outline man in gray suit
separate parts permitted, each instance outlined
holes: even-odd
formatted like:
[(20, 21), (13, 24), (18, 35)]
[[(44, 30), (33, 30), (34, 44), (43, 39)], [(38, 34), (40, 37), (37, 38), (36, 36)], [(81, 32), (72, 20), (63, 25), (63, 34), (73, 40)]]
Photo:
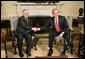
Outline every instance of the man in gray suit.
[(25, 38), (26, 44), (27, 45), (26, 49), (26, 53), (29, 57), (31, 54), (30, 53), (31, 47), (32, 37), (30, 33), (26, 33), (27, 31), (32, 32), (30, 31), (35, 31), (36, 29), (37, 28), (33, 28), (31, 23), (31, 19), (27, 16), (29, 16), (29, 11), (26, 9), (23, 10), (23, 14), (20, 18), (19, 16), (18, 23), (16, 31), (17, 43), (19, 52), (19, 56), (22, 57), (24, 56), (22, 52), (22, 44), (23, 38)]

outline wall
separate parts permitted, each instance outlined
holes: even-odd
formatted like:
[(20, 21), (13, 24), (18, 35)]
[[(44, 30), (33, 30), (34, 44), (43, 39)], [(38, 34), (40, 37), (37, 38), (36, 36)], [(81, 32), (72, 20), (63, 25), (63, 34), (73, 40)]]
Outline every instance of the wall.
[(16, 10), (16, 6), (13, 4), (17, 2), (15, 1), (1, 1), (2, 4), (1, 9), (1, 18), (2, 20), (7, 19), (8, 19), (12, 16), (17, 16)]
[[(64, 3), (64, 6), (62, 6), (61, 11), (62, 9), (61, 14), (61, 15), (70, 16), (77, 17), (79, 13), (79, 8), (84, 8), (84, 1), (62, 1), (59, 3)], [(84, 16), (84, 13), (83, 14)]]
[[(84, 8), (84, 1), (61, 1), (58, 3), (63, 3), (65, 4), (61, 7), (61, 11), (62, 10), (60, 14), (66, 16), (70, 16), (77, 17), (78, 16), (78, 12), (79, 8), (82, 8), (80, 7)], [(1, 9), (1, 19), (9, 19), (10, 16), (17, 16), (16, 7), (17, 6), (13, 4), (18, 2), (16, 1), (1, 1), (2, 4)], [(84, 13), (83, 14), (84, 16)]]
[[(59, 3), (64, 3), (64, 5), (63, 6), (61, 6), (61, 9), (62, 11), (60, 12), (60, 15), (63, 15), (63, 16), (71, 16), (71, 19), (73, 18), (76, 18), (78, 15), (80, 13), (78, 12), (79, 11), (79, 8), (84, 8), (84, 1), (61, 1)], [(9, 18), (13, 16), (17, 17), (17, 9), (15, 3), (17, 3), (17, 1), (1, 1), (2, 4), (2, 6), (1, 6), (1, 20), (5, 20), (5, 19), (12, 19), (12, 18)], [(13, 25), (12, 22), (11, 23), (12, 24), (12, 29), (13, 29)], [(70, 20), (70, 25), (72, 20)], [(84, 13), (83, 13), (84, 16)], [(72, 25), (70, 27), (72, 26)], [(12, 20), (11, 21), (12, 21)]]

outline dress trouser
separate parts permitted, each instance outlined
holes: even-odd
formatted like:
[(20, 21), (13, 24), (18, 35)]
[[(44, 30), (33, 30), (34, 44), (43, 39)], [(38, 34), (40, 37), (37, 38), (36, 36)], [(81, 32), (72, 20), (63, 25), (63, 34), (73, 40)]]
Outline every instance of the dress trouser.
[(18, 32), (16, 36), (17, 38), (17, 42), (19, 53), (22, 53), (22, 43), (24, 38), (26, 42), (26, 47), (27, 45), (26, 50), (27, 53), (30, 52), (31, 48), (32, 36), (28, 33), (23, 33), (25, 34)]
[[(54, 39), (54, 38), (60, 34), (62, 32), (55, 32), (57, 31), (52, 32), (52, 30), (49, 34), (49, 46), (52, 50)], [(64, 33), (63, 37), (64, 39), (64, 49), (65, 51), (68, 47), (69, 45), (70, 47), (70, 33), (68, 32), (69, 33)]]

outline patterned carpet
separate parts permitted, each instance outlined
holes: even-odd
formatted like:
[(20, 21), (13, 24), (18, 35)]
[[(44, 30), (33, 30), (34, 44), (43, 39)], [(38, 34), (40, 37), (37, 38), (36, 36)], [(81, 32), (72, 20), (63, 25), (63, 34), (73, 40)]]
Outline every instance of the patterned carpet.
[[(35, 58), (37, 56), (47, 56), (48, 50), (49, 50), (48, 45), (37, 45), (37, 49), (39, 50), (35, 50), (34, 47), (31, 51), (31, 56), (27, 58)], [(53, 53), (52, 56), (60, 56), (61, 52), (63, 48), (63, 46), (60, 46), (54, 45), (53, 49)], [(8, 47), (7, 50), (8, 58), (22, 58), (20, 57), (19, 57), (18, 52), (17, 50), (17, 55), (14, 55), (14, 52), (12, 51), (14, 51), (12, 47)], [(74, 52), (74, 54), (70, 54), (69, 49), (66, 53), (67, 56), (68, 54), (68, 58), (78, 58), (75, 54)], [(5, 58), (5, 53), (3, 48), (2, 47), (1, 54), (1, 58)], [(23, 58), (26, 58), (27, 56), (25, 53), (25, 47), (26, 49), (25, 45), (23, 48), (23, 52), (24, 56)]]
[[(37, 48), (39, 50), (34, 50), (34, 47), (31, 51), (31, 56), (27, 58), (35, 58), (37, 56), (47, 56), (48, 50), (49, 49), (48, 46), (48, 38), (40, 38), (39, 43), (38, 41)], [(74, 37), (73, 44), (74, 47), (72, 48), (76, 51), (72, 53), (74, 54), (70, 54), (70, 51), (69, 53), (70, 50), (67, 50), (66, 55), (68, 55), (68, 58), (78, 58), (78, 56), (76, 55), (78, 52), (78, 40), (79, 42), (78, 38), (79, 40), (79, 36), (80, 35), (77, 35)], [(8, 58), (20, 58), (18, 54), (17, 52), (17, 55), (14, 55), (14, 49), (12, 47), (12, 42), (8, 41), (7, 44), (7, 48)], [(57, 42), (55, 46), (54, 44), (53, 51), (52, 57), (53, 56), (59, 56), (61, 54), (63, 47), (63, 43)], [(1, 58), (5, 58), (5, 52), (4, 47), (2, 42), (1, 47)], [(26, 58), (27, 56), (25, 53), (25, 49), (26, 47), (24, 43), (23, 45), (23, 49), (24, 57), (22, 58)], [(73, 27), (76, 34), (77, 33), (78, 34), (79, 32), (79, 28), (77, 27)], [(45, 35), (43, 36), (48, 36), (48, 34), (44, 34), (41, 36)], [(41, 34), (36, 35), (38, 36)]]
[[(35, 58), (37, 56), (47, 56), (48, 50), (49, 50), (48, 45), (48, 41), (49, 43), (48, 38), (40, 38), (39, 43), (38, 41), (37, 48), (39, 50), (36, 50), (32, 49), (31, 52), (31, 56), (27, 58)], [(63, 48), (63, 40), (61, 43), (57, 41), (53, 48), (53, 52), (52, 56), (60, 56), (61, 53)], [(74, 47), (73, 47), (76, 53), (70, 54), (70, 50), (67, 50), (66, 55), (68, 55), (68, 58), (78, 58), (78, 56), (76, 55), (78, 48), (78, 40), (76, 40), (80, 37), (78, 36), (79, 35), (75, 36), (74, 40), (75, 39), (73, 43), (74, 43)], [(10, 41), (8, 41), (6, 45), (7, 45), (7, 50), (8, 58), (20, 58), (18, 54), (17, 52), (17, 55), (14, 55), (14, 49), (12, 47), (12, 42)], [(1, 58), (5, 58), (5, 53), (3, 43), (1, 45)], [(27, 56), (25, 53), (25, 49), (26, 47), (24, 42), (26, 41), (24, 39), (23, 41), (23, 49), (24, 57), (22, 58), (26, 58)], [(42, 35), (48, 36), (48, 34), (44, 34)]]

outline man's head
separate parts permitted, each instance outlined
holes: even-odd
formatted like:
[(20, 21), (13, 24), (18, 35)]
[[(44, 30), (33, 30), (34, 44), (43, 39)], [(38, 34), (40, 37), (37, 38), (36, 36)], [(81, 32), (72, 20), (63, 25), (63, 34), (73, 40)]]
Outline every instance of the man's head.
[(23, 12), (23, 16), (26, 18), (28, 18), (29, 14), (29, 13), (28, 9), (25, 9), (21, 12)]
[(53, 9), (52, 12), (53, 16), (56, 17), (59, 15), (59, 10), (57, 9)]

